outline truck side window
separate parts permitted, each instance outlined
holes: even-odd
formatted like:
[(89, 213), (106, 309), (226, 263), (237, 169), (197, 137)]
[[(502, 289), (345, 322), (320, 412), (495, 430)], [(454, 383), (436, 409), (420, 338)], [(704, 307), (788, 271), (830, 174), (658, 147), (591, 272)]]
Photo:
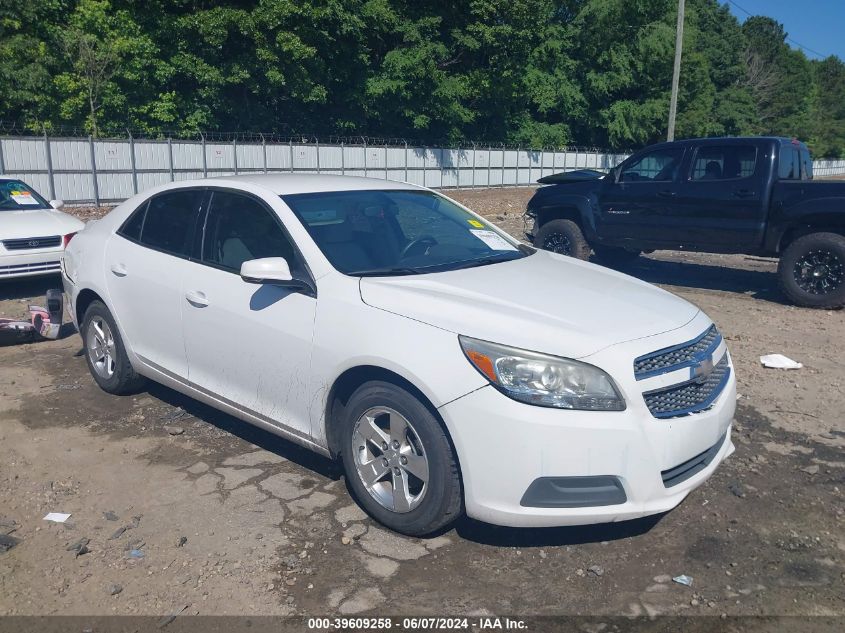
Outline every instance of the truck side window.
[(727, 146), (714, 146), (700, 147), (697, 151), (692, 166), (690, 180), (695, 181), (723, 180), (752, 177), (756, 166), (756, 148), (752, 145), (729, 145)]
[(778, 168), (778, 176), (780, 180), (796, 180), (801, 178), (800, 169), (799, 153), (797, 149), (791, 146), (787, 145), (781, 147), (779, 155)]
[(802, 179), (809, 180), (813, 179), (813, 164), (812, 159), (808, 150), (803, 148), (800, 153), (802, 168)]
[(675, 179), (683, 157), (684, 149), (676, 147), (671, 147), (648, 152), (624, 167), (619, 178), (619, 182), (650, 182), (671, 181)]

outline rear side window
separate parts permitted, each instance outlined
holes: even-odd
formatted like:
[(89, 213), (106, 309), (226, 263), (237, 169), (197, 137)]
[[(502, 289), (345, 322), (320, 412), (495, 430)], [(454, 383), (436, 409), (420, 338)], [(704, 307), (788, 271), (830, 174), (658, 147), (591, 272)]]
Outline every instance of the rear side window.
[(118, 234), (133, 241), (140, 242), (140, 239), (147, 208), (150, 201), (146, 201), (136, 210), (118, 231)]
[(746, 178), (750, 177), (755, 173), (757, 150), (753, 145), (729, 145), (727, 146), (714, 146), (700, 147), (697, 151), (692, 166), (690, 180), (695, 181), (713, 181)]
[(813, 179), (813, 164), (812, 159), (810, 153), (807, 149), (802, 149), (800, 154), (801, 156), (802, 169), (803, 173), (802, 175), (803, 179)]
[(243, 262), (255, 259), (270, 257), (282, 257), (286, 259), (291, 269), (296, 271), (295, 249), (276, 220), (266, 208), (253, 198), (230, 192), (216, 191), (212, 194), (211, 205), (205, 222), (204, 233), (202, 262), (239, 274)]
[(797, 149), (791, 146), (782, 146), (780, 150), (778, 165), (778, 176), (780, 180), (797, 180), (801, 178), (800, 162), (799, 157), (799, 153)]
[[(183, 190), (164, 193), (154, 197), (149, 202), (142, 221), (139, 240), (142, 245), (171, 254), (187, 258), (191, 251), (192, 237), (197, 211), (204, 194), (203, 190)], [(135, 225), (130, 222), (123, 229), (129, 238), (129, 228), (135, 229)]]

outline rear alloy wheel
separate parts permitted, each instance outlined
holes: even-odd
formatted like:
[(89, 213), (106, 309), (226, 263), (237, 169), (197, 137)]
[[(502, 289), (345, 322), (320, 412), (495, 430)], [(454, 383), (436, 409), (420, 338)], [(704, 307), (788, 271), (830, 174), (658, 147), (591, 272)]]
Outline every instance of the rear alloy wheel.
[(557, 219), (549, 221), (541, 226), (534, 240), (534, 245), (539, 248), (578, 259), (587, 260), (591, 250), (579, 226), (572, 220)]
[(833, 233), (813, 233), (797, 239), (788, 246), (779, 262), (778, 273), (782, 290), (791, 301), (800, 306), (819, 308), (833, 308), (845, 305), (845, 236)]
[(124, 345), (110, 311), (101, 301), (93, 301), (87, 309), (83, 318), (80, 329), (84, 345), (86, 362), (95, 381), (106, 392), (117, 395), (133, 394), (142, 389), (145, 383), (145, 378), (136, 373), (132, 367), (125, 350)]
[(443, 427), (428, 407), (407, 391), (391, 383), (374, 381), (360, 386), (350, 397), (344, 409), (341, 456), (349, 488), (364, 509), (379, 522), (400, 533), (416, 536), (426, 535), (448, 525), (461, 514), (461, 483), (453, 450)]

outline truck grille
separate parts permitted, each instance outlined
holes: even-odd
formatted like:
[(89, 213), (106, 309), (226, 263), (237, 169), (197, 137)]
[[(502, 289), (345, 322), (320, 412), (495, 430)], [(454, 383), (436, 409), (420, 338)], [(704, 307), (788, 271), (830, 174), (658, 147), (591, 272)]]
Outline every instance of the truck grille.
[(60, 245), (62, 240), (61, 236), (47, 236), (45, 237), (36, 237), (2, 240), (3, 246), (8, 250), (25, 250), (47, 248), (56, 247)]
[(667, 348), (634, 359), (634, 371), (636, 380), (640, 380), (656, 375), (695, 365), (702, 359), (709, 358), (723, 339), (714, 325), (695, 339), (679, 345)]
[(728, 361), (728, 355), (726, 352), (721, 359), (708, 374), (673, 386), (643, 393), (646, 405), (655, 418), (667, 418), (685, 415), (702, 411), (709, 408), (718, 397), (727, 383), (730, 376), (730, 367)]

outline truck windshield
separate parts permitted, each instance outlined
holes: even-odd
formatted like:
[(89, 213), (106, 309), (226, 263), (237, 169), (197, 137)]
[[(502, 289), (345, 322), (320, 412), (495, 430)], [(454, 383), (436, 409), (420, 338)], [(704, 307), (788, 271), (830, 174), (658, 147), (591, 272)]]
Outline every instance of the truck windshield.
[(0, 211), (10, 211), (47, 209), (51, 208), (47, 201), (23, 182), (16, 180), (0, 180)]
[(359, 190), (285, 195), (281, 198), (292, 209), (331, 264), (343, 274), (358, 276), (387, 276), (429, 273), (490, 264), (522, 258), (535, 251), (501, 234), (483, 220), (466, 211), (446, 198), (431, 192), (407, 190)]

